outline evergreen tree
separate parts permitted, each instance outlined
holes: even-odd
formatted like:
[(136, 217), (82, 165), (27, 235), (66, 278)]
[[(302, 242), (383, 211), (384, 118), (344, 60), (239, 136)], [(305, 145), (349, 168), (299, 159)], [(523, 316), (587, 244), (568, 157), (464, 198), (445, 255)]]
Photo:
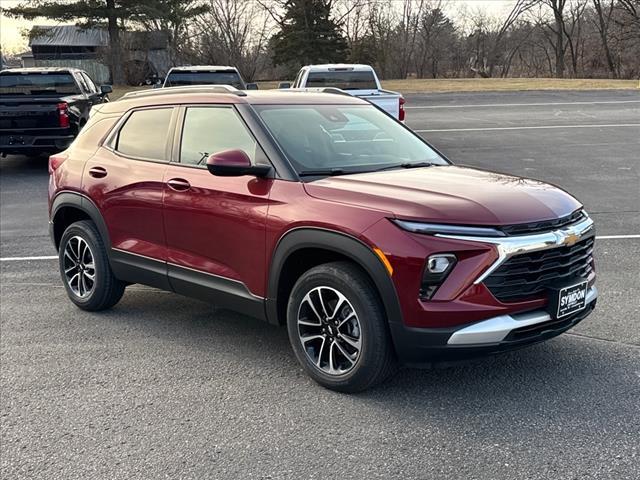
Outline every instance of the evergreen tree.
[[(331, 18), (332, 0), (286, 0), (284, 6), (285, 12), (280, 23), (280, 31), (275, 34), (272, 43), (274, 53), (273, 57), (275, 65), (290, 64), (296, 69), (301, 61), (305, 64), (320, 63), (332, 63), (344, 61), (347, 51), (347, 43), (340, 31), (339, 25)], [(293, 65), (295, 61), (298, 65)]]

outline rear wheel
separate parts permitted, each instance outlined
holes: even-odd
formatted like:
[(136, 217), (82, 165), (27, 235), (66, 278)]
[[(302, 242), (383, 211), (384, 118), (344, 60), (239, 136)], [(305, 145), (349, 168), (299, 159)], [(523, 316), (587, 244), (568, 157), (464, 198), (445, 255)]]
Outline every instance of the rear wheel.
[(68, 295), (72, 302), (82, 309), (90, 311), (97, 311), (107, 309), (115, 305), (121, 298), (124, 292), (125, 284), (114, 277), (109, 264), (106, 249), (98, 230), (91, 221), (84, 220), (73, 223), (66, 229), (61, 238), (59, 250), (59, 264), (61, 276)]
[(293, 287), (288, 306), (287, 319), (289, 338), (298, 360), (310, 376), (318, 383), (330, 389), (346, 392), (358, 392), (374, 386), (385, 380), (393, 371), (396, 363), (386, 323), (385, 313), (374, 285), (358, 267), (348, 262), (334, 262), (315, 267), (303, 274)]

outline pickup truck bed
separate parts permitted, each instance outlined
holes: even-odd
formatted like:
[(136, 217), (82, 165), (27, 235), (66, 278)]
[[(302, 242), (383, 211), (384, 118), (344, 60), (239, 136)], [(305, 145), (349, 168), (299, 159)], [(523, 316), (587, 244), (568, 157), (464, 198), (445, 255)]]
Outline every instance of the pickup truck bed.
[(70, 145), (88, 118), (92, 105), (108, 101), (106, 94), (111, 88), (98, 89), (85, 72), (76, 69), (40, 68), (7, 69), (0, 73), (0, 153), (3, 157), (9, 154), (20, 154), (29, 155), (48, 154), (64, 150)]

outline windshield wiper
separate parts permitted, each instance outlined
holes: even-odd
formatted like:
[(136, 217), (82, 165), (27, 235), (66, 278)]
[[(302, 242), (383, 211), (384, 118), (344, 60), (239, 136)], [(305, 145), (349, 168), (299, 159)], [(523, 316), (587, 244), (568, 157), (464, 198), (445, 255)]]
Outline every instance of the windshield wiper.
[(298, 172), (299, 176), (319, 176), (323, 175), (330, 176), (342, 175), (342, 174), (346, 173), (344, 169), (340, 168), (333, 168), (329, 169), (305, 170)]
[(405, 162), (403, 163), (391, 165), (376, 169), (370, 171), (375, 172), (394, 169), (401, 168), (407, 169), (414, 168), (418, 168), (435, 166), (436, 164), (429, 162)]

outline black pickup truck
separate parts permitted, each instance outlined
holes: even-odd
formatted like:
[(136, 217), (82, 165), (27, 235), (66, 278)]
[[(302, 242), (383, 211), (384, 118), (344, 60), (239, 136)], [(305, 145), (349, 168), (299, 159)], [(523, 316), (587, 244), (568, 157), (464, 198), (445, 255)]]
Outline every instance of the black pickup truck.
[(0, 153), (3, 157), (9, 154), (20, 154), (32, 156), (57, 152), (66, 149), (87, 121), (92, 105), (108, 101), (108, 95), (112, 90), (111, 86), (103, 85), (99, 89), (85, 71), (71, 68), (36, 68), (7, 69), (0, 72)]

